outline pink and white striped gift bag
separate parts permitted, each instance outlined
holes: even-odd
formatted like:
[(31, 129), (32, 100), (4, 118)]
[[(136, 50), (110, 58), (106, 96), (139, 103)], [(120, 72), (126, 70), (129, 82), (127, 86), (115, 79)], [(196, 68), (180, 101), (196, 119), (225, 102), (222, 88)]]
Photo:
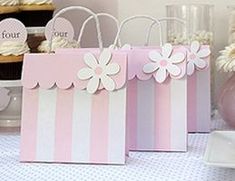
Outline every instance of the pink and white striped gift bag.
[[(130, 150), (139, 151), (187, 151), (187, 88), (186, 65), (186, 47), (173, 47), (169, 44), (167, 44), (163, 47), (149, 48), (134, 48), (129, 52), (128, 61), (128, 77), (129, 81), (128, 86), (128, 119), (130, 135), (129, 139), (130, 143)], [(169, 71), (176, 67), (181, 71), (176, 72), (172, 71), (175, 75), (170, 74)], [(171, 63), (174, 58), (174, 64)], [(146, 68), (144, 73), (144, 67)], [(162, 79), (161, 76), (165, 76)]]
[[(72, 54), (29, 54), (25, 55), (23, 70), (23, 106), (21, 138), (21, 147), (20, 160), (24, 162), (50, 162), (83, 163), (106, 164), (124, 164), (126, 159), (126, 107), (127, 95), (126, 83), (127, 55), (124, 53), (115, 52), (107, 56), (87, 50), (87, 52), (84, 51)], [(114, 66), (119, 67), (118, 72), (109, 72), (109, 76), (105, 81), (110, 81), (115, 83), (115, 90), (110, 91), (106, 90), (107, 86), (110, 90), (110, 84), (102, 84), (104, 80), (97, 79), (97, 75), (101, 77), (102, 71), (115, 70)], [(85, 74), (92, 78), (85, 80), (79, 79), (78, 76), (82, 77), (95, 63), (94, 57), (98, 58), (96, 63), (104, 65), (103, 70), (99, 67), (94, 69), (92, 74)], [(93, 57), (93, 62), (84, 61), (84, 56)], [(88, 89), (93, 90), (95, 86), (97, 89), (94, 94), (88, 93)], [(100, 81), (98, 85), (94, 84), (95, 79)], [(102, 58), (106, 59), (101, 63)]]
[(210, 47), (205, 45), (201, 46), (198, 42), (193, 42), (191, 46), (189, 47), (188, 52), (188, 81), (188, 131), (192, 133), (192, 132), (196, 132), (205, 133), (210, 132), (211, 126), (211, 81), (210, 56), (211, 50), (210, 52)]

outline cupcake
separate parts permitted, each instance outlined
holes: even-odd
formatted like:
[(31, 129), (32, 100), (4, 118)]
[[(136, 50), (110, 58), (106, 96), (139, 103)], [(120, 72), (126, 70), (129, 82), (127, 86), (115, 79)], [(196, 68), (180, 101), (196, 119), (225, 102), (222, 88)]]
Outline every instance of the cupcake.
[(28, 43), (17, 42), (11, 41), (7, 41), (0, 44), (0, 80), (17, 80), (21, 78), (22, 65), (23, 61), (23, 56), (24, 54), (29, 52), (29, 48), (27, 44)]
[(7, 18), (17, 18), (19, 13), (19, 0), (0, 0), (0, 21)]
[(20, 19), (24, 24), (27, 27), (44, 26), (52, 19), (55, 8), (52, 3), (52, 0), (20, 0), (20, 8), (21, 12), (20, 15)]
[[(74, 40), (70, 41), (64, 38), (58, 37), (57, 37), (52, 40), (51, 48), (51, 52), (55, 52), (56, 49), (61, 48), (78, 48), (80, 47), (78, 42)], [(38, 46), (38, 51), (42, 53), (49, 53), (50, 51), (50, 41), (46, 40), (42, 42), (41, 43), (39, 47)]]
[(38, 48), (42, 41), (46, 40), (45, 33), (45, 28), (43, 27), (30, 27), (32, 28), (27, 28), (28, 35), (27, 42), (30, 49), (30, 52), (33, 53), (39, 53), (38, 50)]

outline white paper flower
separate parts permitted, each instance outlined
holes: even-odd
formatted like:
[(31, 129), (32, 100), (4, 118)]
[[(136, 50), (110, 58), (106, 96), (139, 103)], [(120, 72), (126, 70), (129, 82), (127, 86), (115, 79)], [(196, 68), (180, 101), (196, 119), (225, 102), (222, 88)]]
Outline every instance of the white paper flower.
[(216, 65), (218, 69), (218, 70), (226, 72), (231, 72), (235, 71), (235, 44), (231, 44), (230, 46), (225, 47), (225, 49), (221, 51), (220, 52), (221, 55), (219, 56), (217, 60)]
[(188, 75), (192, 75), (194, 72), (196, 68), (202, 69), (206, 68), (207, 64), (207, 62), (203, 59), (209, 56), (211, 52), (209, 48), (205, 49), (200, 49), (200, 43), (197, 41), (195, 41), (191, 43), (191, 45), (190, 49), (188, 53), (187, 73)]
[(181, 69), (176, 65), (174, 64), (178, 64), (182, 62), (185, 58), (185, 54), (183, 53), (177, 53), (173, 55), (172, 56), (173, 48), (171, 44), (165, 44), (162, 48), (162, 52), (160, 53), (156, 51), (151, 51), (149, 54), (149, 58), (152, 62), (145, 65), (143, 68), (144, 73), (149, 74), (156, 72), (154, 75), (155, 78), (157, 82), (162, 83), (165, 81), (169, 73), (174, 76), (178, 76), (181, 72)]
[(102, 84), (106, 90), (111, 91), (115, 90), (116, 86), (116, 85), (113, 79), (108, 76), (112, 75), (116, 75), (120, 70), (120, 66), (116, 63), (110, 63), (110, 61), (112, 57), (110, 50), (106, 49), (100, 55), (99, 59), (97, 61), (97, 58), (91, 53), (86, 53), (84, 56), (84, 60), (86, 64), (88, 67), (81, 69), (78, 73), (78, 78), (82, 80), (89, 80), (87, 87), (87, 91), (92, 94), (94, 94), (98, 89), (100, 85), (101, 82)]

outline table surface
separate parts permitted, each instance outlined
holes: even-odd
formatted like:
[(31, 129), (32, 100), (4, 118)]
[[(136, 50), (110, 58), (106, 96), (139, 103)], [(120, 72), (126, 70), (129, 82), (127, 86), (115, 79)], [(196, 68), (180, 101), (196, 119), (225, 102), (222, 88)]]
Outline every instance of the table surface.
[[(205, 165), (203, 161), (203, 157), (208, 139), (208, 134), (189, 134), (189, 151), (186, 153), (180, 153), (138, 152), (132, 152), (125, 166), (90, 165), (68, 164), (39, 164), (19, 163), (19, 148), (20, 136), (17, 134), (1, 134), (0, 136), (0, 181), (33, 181), (38, 180), (42, 181), (46, 180), (53, 181), (70, 181), (74, 180), (83, 181), (235, 181), (235, 170), (231, 169), (210, 167)], [(214, 120), (213, 129), (228, 129), (224, 123), (220, 120)]]

